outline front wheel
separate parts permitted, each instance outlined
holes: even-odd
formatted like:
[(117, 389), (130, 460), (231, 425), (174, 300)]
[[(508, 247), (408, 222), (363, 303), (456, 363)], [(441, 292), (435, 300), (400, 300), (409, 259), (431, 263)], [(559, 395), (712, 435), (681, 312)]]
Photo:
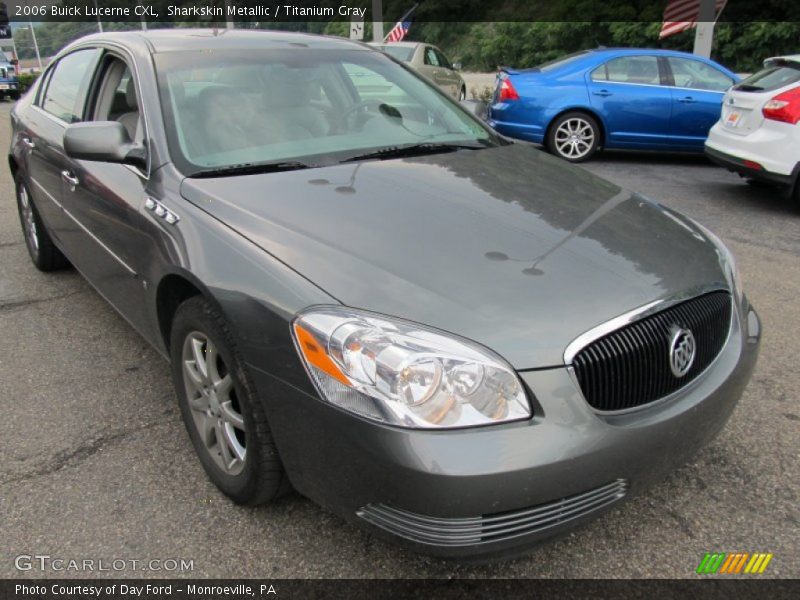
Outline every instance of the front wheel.
[(466, 98), (466, 93), (467, 95), (466, 89), (463, 85), (460, 90), (458, 100), (463, 102)]
[(176, 312), (170, 338), (170, 349), (173, 379), (183, 420), (200, 461), (208, 476), (219, 489), (238, 504), (256, 505), (270, 501), (289, 488), (288, 482), (268, 425), (263, 405), (257, 396), (243, 360), (238, 354), (229, 326), (217, 309), (200, 295), (183, 302)]
[(576, 163), (588, 160), (598, 149), (600, 142), (600, 129), (595, 119), (586, 113), (578, 112), (568, 112), (556, 119), (549, 129), (546, 141), (546, 147), (552, 153), (568, 161)]

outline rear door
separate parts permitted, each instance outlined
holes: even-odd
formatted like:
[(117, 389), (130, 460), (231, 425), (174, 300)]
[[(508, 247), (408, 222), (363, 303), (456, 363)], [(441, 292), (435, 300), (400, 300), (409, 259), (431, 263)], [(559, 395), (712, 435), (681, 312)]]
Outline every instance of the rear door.
[(670, 124), (671, 143), (678, 149), (701, 150), (711, 128), (720, 117), (722, 101), (725, 92), (735, 82), (729, 75), (701, 61), (688, 58), (668, 56), (660, 58), (666, 67), (672, 95), (672, 110)]
[(86, 91), (99, 54), (98, 49), (81, 49), (66, 55), (46, 71), (34, 102), (26, 113), (22, 129), (19, 134), (27, 153), (26, 166), (30, 182), (30, 190), (37, 208), (54, 238), (61, 244), (68, 256), (72, 258), (71, 250), (68, 245), (68, 232), (72, 224), (62, 209), (61, 187), (66, 158), (63, 149), (63, 133), (68, 124), (77, 120), (86, 97)]
[(800, 84), (800, 62), (795, 62), (777, 59), (768, 62), (766, 67), (746, 79), (732, 88), (725, 94), (722, 108), (721, 121), (725, 130), (737, 135), (746, 136), (760, 128), (764, 121), (762, 109), (766, 103), (777, 95)]
[(606, 129), (606, 146), (624, 148), (646, 147), (651, 148), (667, 147), (669, 143), (669, 129), (672, 100), (670, 89), (662, 84), (662, 75), (657, 57), (652, 55), (633, 55), (614, 58), (596, 68), (587, 75), (587, 83), (591, 105), (602, 118)]

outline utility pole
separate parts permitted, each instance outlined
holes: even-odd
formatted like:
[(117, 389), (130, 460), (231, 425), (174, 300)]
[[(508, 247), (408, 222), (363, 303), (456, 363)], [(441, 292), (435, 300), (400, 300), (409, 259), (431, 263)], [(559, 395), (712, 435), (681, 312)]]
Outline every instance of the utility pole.
[(382, 0), (372, 0), (373, 33), (373, 42), (382, 42), (384, 37), (383, 30)]
[(229, 15), (228, 10), (229, 12), (229, 0), (225, 0), (224, 5), (225, 14), (226, 22), (226, 29), (235, 29), (235, 23)]
[[(98, 30), (101, 34), (104, 32), (101, 20), (99, 14), (98, 14), (97, 18)], [(95, 9), (99, 12), (97, 1), (98, 0), (94, 0)]]
[(39, 72), (43, 72), (43, 67), (41, 58), (34, 27), (31, 21), (29, 21), (29, 26), (38, 64), (39, 68)]
[(716, 21), (716, 13), (715, 0), (700, 0), (699, 12), (696, 27), (693, 54), (707, 58), (710, 58), (713, 42), (713, 38)]

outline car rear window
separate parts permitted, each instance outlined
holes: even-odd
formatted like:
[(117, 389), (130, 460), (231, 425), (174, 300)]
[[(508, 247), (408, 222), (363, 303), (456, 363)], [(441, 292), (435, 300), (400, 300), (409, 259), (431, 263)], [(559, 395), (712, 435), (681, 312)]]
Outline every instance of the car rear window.
[(794, 83), (800, 82), (800, 64), (796, 63), (780, 62), (782, 63), (774, 63), (749, 77), (732, 88), (737, 91), (750, 92), (755, 92), (772, 91)]
[(375, 46), (380, 50), (388, 54), (398, 60), (405, 62), (409, 62), (412, 58), (415, 48), (412, 46), (399, 46), (385, 45), (383, 46)]

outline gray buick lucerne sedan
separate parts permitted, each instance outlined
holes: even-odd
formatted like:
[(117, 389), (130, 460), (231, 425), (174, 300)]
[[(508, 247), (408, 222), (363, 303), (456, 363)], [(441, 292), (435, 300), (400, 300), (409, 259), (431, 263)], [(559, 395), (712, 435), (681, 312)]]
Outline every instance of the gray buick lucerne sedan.
[(424, 552), (453, 556), (494, 557), (523, 551), (534, 542), (586, 522), (686, 461), (724, 426), (752, 373), (760, 340), (760, 322), (741, 289), (733, 257), (717, 237), (690, 219), (531, 147), (499, 136), (414, 71), (367, 45), (326, 37), (253, 31), (164, 30), (91, 35), (63, 49), (12, 112), (13, 140), (8, 154), (24, 236), (33, 264), (44, 272), (72, 265), (169, 361), (185, 427), (208, 476), (233, 501), (255, 506), (292, 489), (360, 525)]

